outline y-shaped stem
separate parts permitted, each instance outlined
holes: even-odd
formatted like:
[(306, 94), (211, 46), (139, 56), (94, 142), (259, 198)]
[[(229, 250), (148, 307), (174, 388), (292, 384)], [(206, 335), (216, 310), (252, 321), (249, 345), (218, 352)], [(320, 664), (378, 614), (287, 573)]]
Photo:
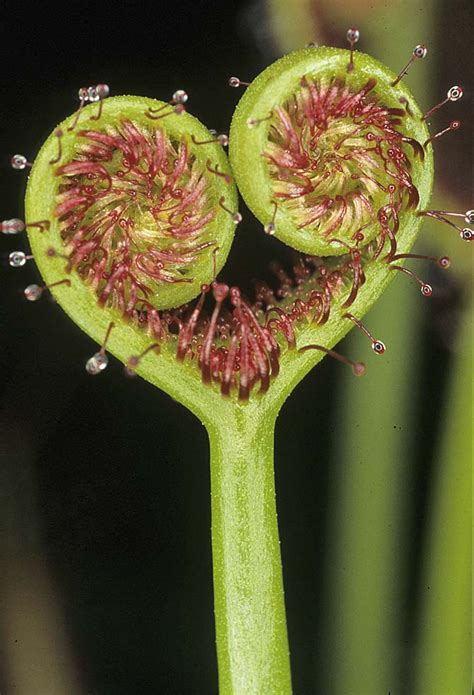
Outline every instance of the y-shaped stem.
[(230, 422), (228, 409), (209, 431), (211, 454), (212, 536), (216, 632), (220, 695), (291, 695), (291, 682), (275, 496), (273, 462), (274, 416), (265, 421), (254, 405), (233, 409)]

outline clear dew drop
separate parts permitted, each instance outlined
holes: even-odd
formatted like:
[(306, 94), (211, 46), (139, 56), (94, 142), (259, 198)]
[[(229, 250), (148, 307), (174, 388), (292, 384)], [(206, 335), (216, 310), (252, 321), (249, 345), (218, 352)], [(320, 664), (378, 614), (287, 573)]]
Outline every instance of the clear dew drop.
[(461, 238), (465, 241), (471, 241), (473, 237), (473, 232), (474, 231), (469, 228), (465, 228), (461, 230), (460, 234)]
[(25, 298), (29, 301), (38, 301), (41, 297), (43, 292), (43, 288), (42, 288), (36, 284), (31, 284), (25, 288), (24, 293)]
[(11, 161), (11, 165), (13, 169), (22, 170), (27, 166), (27, 159), (24, 155), (18, 154), (16, 154), (12, 156)]
[(25, 224), (22, 220), (15, 218), (11, 219), (5, 220), (1, 222), (1, 229), (4, 234), (16, 234), (22, 232), (25, 228)]
[(474, 210), (467, 210), (465, 214), (465, 221), (469, 224), (474, 224)]
[(360, 35), (360, 33), (358, 29), (354, 28), (350, 28), (347, 32), (346, 35), (347, 41), (351, 43), (355, 43), (359, 41)]
[(20, 267), (25, 265), (27, 259), (25, 253), (21, 251), (14, 251), (9, 254), (9, 265), (13, 267)]
[(433, 291), (431, 286), (430, 285), (425, 283), (426, 284), (422, 284), (421, 288), (421, 292), (424, 297), (429, 297), (431, 296)]
[(90, 86), (87, 90), (88, 100), (91, 102), (96, 102), (100, 100), (100, 96), (96, 86)]
[(100, 99), (103, 99), (109, 96), (110, 90), (109, 85), (103, 83), (96, 85), (96, 89)]
[(224, 147), (228, 145), (229, 139), (227, 135), (225, 134), (220, 134), (217, 136), (217, 140), (220, 145)]
[(448, 91), (447, 94), (447, 98), (451, 101), (456, 101), (463, 97), (463, 91), (461, 87), (457, 85), (453, 85)]
[(275, 233), (275, 225), (272, 221), (264, 226), (264, 232), (269, 235), (274, 235)]
[(235, 225), (239, 224), (242, 220), (242, 215), (238, 212), (232, 214), (232, 220)]
[(375, 340), (372, 344), (372, 348), (375, 353), (375, 354), (380, 355), (384, 354), (386, 350), (386, 346), (383, 342), (379, 340)]
[(172, 98), (173, 103), (178, 104), (185, 104), (188, 100), (188, 95), (184, 90), (180, 89), (178, 90), (177, 90), (173, 93)]
[(108, 358), (106, 353), (96, 352), (92, 357), (88, 359), (85, 365), (85, 368), (88, 374), (92, 375), (96, 375), (105, 370), (108, 364)]
[(417, 45), (413, 50), (413, 56), (418, 59), (422, 59), (426, 57), (427, 53), (427, 49), (426, 46), (422, 45)]
[(233, 76), (229, 78), (228, 83), (230, 87), (237, 88), (240, 86), (240, 79), (237, 77)]

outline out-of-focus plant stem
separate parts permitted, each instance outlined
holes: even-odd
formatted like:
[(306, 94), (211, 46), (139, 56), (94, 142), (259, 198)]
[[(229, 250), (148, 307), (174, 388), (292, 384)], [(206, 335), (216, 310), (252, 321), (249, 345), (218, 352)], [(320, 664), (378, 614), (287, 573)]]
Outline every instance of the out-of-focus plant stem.
[(467, 314), (460, 339), (446, 413), (445, 428), (440, 446), (436, 481), (429, 514), (429, 538), (425, 558), (421, 595), (422, 617), (419, 630), (415, 695), (460, 695), (470, 692), (471, 617), (470, 613), (471, 591), (471, 471), (472, 447), (472, 317)]
[[(400, 676), (402, 625), (400, 617), (406, 590), (405, 541), (408, 531), (407, 504), (413, 480), (407, 459), (408, 446), (413, 439), (413, 385), (416, 381), (421, 304), (422, 300), (407, 283), (397, 281), (382, 298), (367, 319), (370, 331), (388, 343), (388, 352), (378, 364), (375, 357), (369, 363), (369, 372), (364, 381), (346, 379), (338, 416), (338, 445), (334, 460), (339, 472), (331, 501), (335, 520), (330, 528), (329, 551), (326, 572), (326, 585), (328, 593), (324, 653), (318, 657), (318, 664), (325, 664), (324, 693), (374, 695), (396, 689)], [(373, 54), (395, 68), (403, 66), (413, 47), (420, 42), (434, 46), (433, 27), (438, 2), (410, 3), (404, 1), (391, 3), (388, 18), (385, 7), (367, 6), (366, 18), (360, 16), (362, 8), (358, 8), (361, 33), (360, 49)], [(429, 60), (413, 67), (407, 81), (426, 108), (431, 104)], [(346, 27), (353, 25), (350, 3), (335, 4), (323, 1), (320, 6), (331, 20), (331, 24), (346, 22)], [(345, 348), (352, 357), (357, 357), (368, 348), (365, 339), (354, 332)], [(321, 686), (321, 674), (318, 670), (315, 681)], [(314, 20), (307, 12), (306, 23)], [(341, 43), (345, 40), (341, 25)], [(288, 48), (286, 39), (281, 48)]]
[[(340, 474), (336, 482), (332, 502), (335, 520), (329, 544), (327, 583), (329, 595), (327, 621), (329, 632), (327, 657), (333, 660), (327, 675), (326, 687), (328, 695), (376, 695), (396, 690), (401, 684), (403, 652), (403, 607), (407, 588), (406, 555), (410, 493), (413, 483), (408, 454), (414, 431), (414, 407), (413, 388), (419, 366), (418, 337), (423, 300), (414, 287), (399, 278), (365, 319), (370, 331), (388, 345), (387, 353), (378, 361), (375, 357), (370, 360), (368, 373), (364, 381), (344, 380), (341, 411), (338, 415), (338, 443), (335, 458)], [(425, 3), (424, 11), (413, 11), (407, 23), (407, 2), (391, 5), (389, 21), (384, 21), (381, 11), (370, 12), (362, 28), (361, 50), (367, 50), (395, 68), (403, 65), (413, 46), (421, 42), (431, 43), (434, 2)], [(422, 104), (430, 102), (431, 95), (427, 92), (426, 65), (415, 65), (407, 81)], [(356, 358), (367, 351), (367, 343), (363, 336), (353, 333), (343, 349)]]
[[(401, 619), (404, 585), (404, 541), (407, 531), (406, 499), (409, 493), (410, 468), (407, 454), (414, 406), (410, 388), (416, 374), (418, 357), (415, 326), (421, 300), (412, 287), (397, 279), (365, 320), (371, 331), (389, 345), (384, 357), (370, 359), (366, 377), (362, 380), (344, 380), (338, 408), (338, 435), (333, 464), (338, 472), (329, 505), (334, 511), (328, 539), (329, 550), (325, 572), (327, 592), (326, 634), (323, 659), (329, 661), (325, 685), (327, 694), (350, 695), (386, 693), (390, 688), (396, 689), (399, 670), (398, 656), (401, 637)], [(367, 342), (362, 335), (352, 335), (343, 348), (345, 353), (357, 358), (367, 350)]]
[(302, 47), (311, 42), (322, 43), (323, 35), (319, 26), (312, 20), (315, 9), (315, 4), (313, 0), (298, 0), (294, 3), (287, 0), (267, 0), (267, 5), (270, 23), (271, 31), (282, 54), (287, 53)]

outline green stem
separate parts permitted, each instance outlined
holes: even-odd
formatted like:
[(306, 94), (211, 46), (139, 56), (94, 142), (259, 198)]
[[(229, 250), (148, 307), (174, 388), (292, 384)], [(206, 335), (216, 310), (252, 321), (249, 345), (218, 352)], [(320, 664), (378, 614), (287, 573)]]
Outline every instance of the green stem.
[(291, 682), (276, 508), (273, 463), (273, 447), (275, 418), (259, 413), (254, 405), (226, 412), (226, 416), (208, 428), (211, 454), (212, 536), (217, 654), (218, 658), (220, 695), (286, 695), (291, 693)]

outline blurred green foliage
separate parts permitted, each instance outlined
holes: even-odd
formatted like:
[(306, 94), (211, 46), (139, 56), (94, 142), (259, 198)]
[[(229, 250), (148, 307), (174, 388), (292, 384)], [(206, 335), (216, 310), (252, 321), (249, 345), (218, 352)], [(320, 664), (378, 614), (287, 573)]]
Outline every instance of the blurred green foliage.
[[(431, 435), (442, 442), (433, 471), (433, 488), (429, 501), (428, 528), (422, 575), (417, 587), (409, 586), (408, 566), (412, 527), (409, 511), (414, 498), (416, 459), (413, 455), (417, 438), (417, 408), (424, 403), (419, 397), (424, 306), (422, 297), (401, 278), (397, 278), (365, 320), (372, 333), (390, 346), (384, 358), (372, 358), (365, 379), (343, 381), (338, 418), (339, 435), (334, 453), (334, 463), (341, 462), (329, 503), (335, 511), (328, 533), (329, 551), (323, 571), (327, 600), (324, 637), (318, 646), (316, 688), (327, 695), (371, 695), (405, 692), (415, 695), (462, 695), (469, 693), (470, 604), (470, 504), (465, 500), (470, 487), (470, 457), (472, 442), (472, 411), (467, 386), (472, 380), (472, 352), (468, 338), (455, 350), (449, 405), (439, 431)], [(422, 107), (429, 108), (443, 93), (431, 55), (445, 39), (437, 0), (380, 2), (335, 2), (328, 0), (297, 2), (298, 12), (288, 0), (268, 0), (282, 51), (297, 48), (303, 41), (330, 42), (334, 36), (342, 37), (351, 25), (361, 29), (360, 48), (395, 68), (404, 66), (414, 45), (424, 42), (429, 48), (429, 57), (414, 66), (406, 79)], [(454, 234), (444, 229), (426, 232), (426, 224), (415, 252), (451, 256), (457, 280), (469, 289), (473, 252)], [(446, 192), (446, 166), (438, 164), (433, 208), (464, 211), (470, 203)], [(404, 617), (408, 591), (417, 591), (416, 617), (408, 637)], [(366, 339), (354, 331), (342, 347), (353, 358), (366, 350)], [(472, 334), (471, 313), (462, 311), (462, 335)], [(450, 154), (454, 168), (458, 149), (453, 145)], [(448, 343), (458, 346), (455, 334), (449, 335)], [(469, 291), (463, 292), (463, 300), (469, 303)], [(446, 334), (453, 324), (448, 322), (443, 328)]]

